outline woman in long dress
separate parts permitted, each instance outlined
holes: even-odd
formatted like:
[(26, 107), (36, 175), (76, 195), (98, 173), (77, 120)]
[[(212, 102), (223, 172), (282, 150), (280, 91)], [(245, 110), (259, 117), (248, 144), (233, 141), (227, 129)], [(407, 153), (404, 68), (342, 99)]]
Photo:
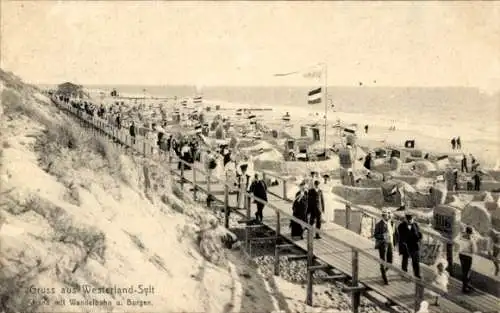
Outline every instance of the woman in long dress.
[[(294, 217), (307, 223), (307, 215), (308, 197), (306, 188), (306, 184), (303, 180), (299, 186), (299, 191), (296, 193), (292, 208), (293, 214)], [(291, 237), (299, 237), (303, 240), (303, 234), (304, 230), (302, 226), (292, 220), (290, 223), (291, 231)]]

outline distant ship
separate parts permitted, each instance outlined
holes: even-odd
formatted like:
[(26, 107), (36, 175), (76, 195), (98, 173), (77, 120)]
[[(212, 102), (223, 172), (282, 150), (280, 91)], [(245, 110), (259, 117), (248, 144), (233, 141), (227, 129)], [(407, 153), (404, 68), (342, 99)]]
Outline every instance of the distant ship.
[(288, 111), (287, 113), (286, 111), (286, 113), (282, 118), (283, 121), (288, 122), (292, 119), (291, 118)]

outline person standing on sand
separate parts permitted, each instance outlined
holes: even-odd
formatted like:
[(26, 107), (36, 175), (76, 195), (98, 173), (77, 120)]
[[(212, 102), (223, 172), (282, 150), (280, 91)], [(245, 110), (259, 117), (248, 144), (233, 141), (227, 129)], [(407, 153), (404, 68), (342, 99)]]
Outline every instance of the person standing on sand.
[(474, 191), (480, 191), (481, 189), (481, 178), (480, 174), (476, 169), (474, 172), (473, 178), (472, 176), (474, 183)]
[(420, 278), (420, 242), (422, 238), (422, 233), (420, 232), (418, 224), (414, 222), (414, 217), (410, 214), (405, 214), (405, 221), (401, 222), (397, 228), (398, 238), (399, 254), (402, 255), (402, 270), (406, 272), (408, 271), (408, 263), (410, 257), (412, 261), (413, 272), (415, 277)]
[(129, 133), (131, 137), (132, 143), (132, 145), (135, 145), (136, 141), (135, 142), (136, 133), (136, 129), (134, 121), (133, 120), (129, 128)]
[(471, 292), (470, 281), (470, 274), (472, 266), (473, 260), (473, 255), (477, 252), (477, 248), (475, 240), (473, 238), (473, 230), (471, 226), (467, 226), (462, 238), (459, 241), (459, 257), (462, 273), (462, 292), (467, 293)]
[[(388, 263), (392, 264), (393, 260), (393, 253), (395, 244), (397, 240), (396, 227), (394, 222), (391, 217), (391, 212), (387, 209), (382, 209), (382, 218), (375, 226), (373, 237), (375, 238), (375, 249), (379, 250), (379, 255), (380, 259)], [(381, 275), (385, 285), (388, 285), (388, 281), (386, 273), (387, 269), (384, 265), (380, 264)]]
[(366, 135), (368, 132), (369, 126), (367, 125), (365, 125), (364, 128)]
[[(254, 181), (250, 187), (249, 190), (255, 197), (267, 202), (267, 186), (258, 173), (255, 173), (254, 177)], [(257, 221), (261, 223), (263, 219), (263, 211), (265, 204), (261, 202), (257, 201), (254, 202), (256, 202), (257, 210), (255, 214), (256, 218)]]
[[(294, 203), (293, 201), (292, 210), (294, 217), (307, 223), (308, 193), (307, 195), (306, 184), (303, 180), (299, 185), (299, 191), (296, 193)], [(300, 237), (300, 239), (303, 239), (303, 233), (304, 231), (303, 226), (293, 221), (290, 221), (291, 235), (293, 237)]]
[(371, 153), (368, 153), (365, 158), (364, 163), (363, 165), (366, 169), (371, 170), (371, 168), (372, 158)]
[(466, 154), (463, 154), (463, 157), (461, 161), (461, 171), (465, 173), (468, 173), (467, 159)]
[(461, 149), (461, 140), (459, 135), (456, 140), (456, 149), (459, 150)]
[(456, 140), (454, 136), (451, 140), (452, 151), (453, 150), (455, 150), (456, 146)]
[[(322, 191), (319, 187), (320, 183), (318, 180), (315, 180), (313, 184), (313, 188), (309, 189), (308, 194), (308, 210), (307, 214), (309, 217), (309, 221), (310, 225), (316, 225), (316, 228), (319, 229), (321, 228), (322, 217), (322, 213), (324, 213), (325, 209), (324, 203), (324, 199)], [(319, 239), (321, 238), (319, 234), (316, 234), (315, 238)]]

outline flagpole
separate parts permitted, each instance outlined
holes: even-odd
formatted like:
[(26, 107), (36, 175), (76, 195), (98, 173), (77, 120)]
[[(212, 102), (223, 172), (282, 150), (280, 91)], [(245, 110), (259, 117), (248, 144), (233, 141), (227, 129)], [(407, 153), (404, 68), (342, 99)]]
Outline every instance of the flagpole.
[(324, 125), (324, 146), (325, 160), (326, 158), (326, 154), (327, 148), (326, 150), (327, 140), (327, 123), (328, 101), (327, 97), (328, 97), (327, 87), (328, 83), (327, 72), (327, 66), (326, 61), (324, 64), (323, 62), (324, 70), (324, 95), (325, 109), (325, 113), (324, 120), (325, 118)]

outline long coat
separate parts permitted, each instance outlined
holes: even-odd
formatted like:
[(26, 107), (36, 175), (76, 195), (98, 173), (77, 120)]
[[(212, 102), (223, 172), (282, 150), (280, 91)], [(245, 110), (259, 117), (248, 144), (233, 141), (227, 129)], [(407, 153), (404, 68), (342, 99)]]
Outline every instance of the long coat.
[(317, 190), (313, 188), (311, 188), (308, 192), (308, 203), (307, 214), (313, 216), (320, 216), (325, 209), (325, 205), (324, 197), (322, 191), (323, 190)]
[(420, 242), (422, 238), (422, 234), (420, 231), (419, 227), (416, 223), (412, 223), (410, 227), (406, 221), (400, 223), (397, 229), (398, 235), (398, 241), (399, 253), (404, 255), (405, 254), (411, 254), (420, 251)]
[[(296, 193), (292, 208), (293, 216), (296, 218), (301, 220), (305, 222), (307, 221), (308, 195), (307, 190), (302, 195), (300, 191)], [(303, 233), (303, 229), (301, 225), (293, 221), (290, 221), (291, 233), (292, 236), (301, 236)]]
[(250, 192), (252, 192), (254, 196), (263, 200), (267, 202), (267, 187), (266, 183), (262, 180), (258, 180), (253, 182), (250, 188)]
[(379, 248), (382, 246), (389, 245), (387, 244), (392, 243), (394, 247), (398, 241), (398, 233), (397, 228), (394, 221), (389, 221), (389, 223), (391, 223), (394, 232), (392, 238), (388, 238), (388, 229), (387, 224), (385, 221), (381, 220), (380, 221), (376, 223), (374, 230), (374, 237), (376, 241), (375, 248)]

